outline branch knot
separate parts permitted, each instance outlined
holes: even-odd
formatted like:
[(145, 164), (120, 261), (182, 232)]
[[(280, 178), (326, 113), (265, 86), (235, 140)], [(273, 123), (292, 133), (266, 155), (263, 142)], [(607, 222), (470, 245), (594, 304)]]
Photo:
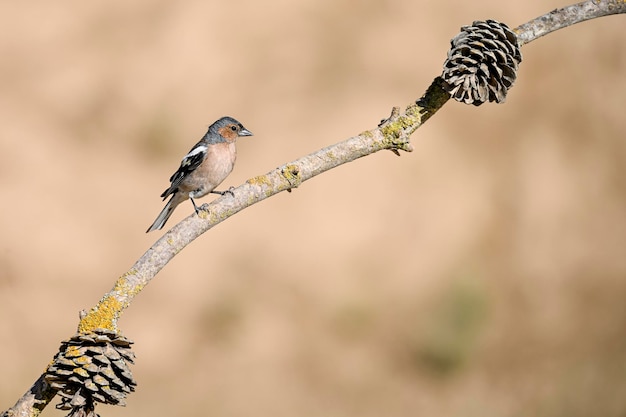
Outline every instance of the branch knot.
[(302, 180), (300, 169), (297, 164), (289, 164), (281, 167), (281, 174), (286, 180), (289, 185), (287, 188), (287, 191), (291, 192), (292, 188), (297, 188), (301, 184)]
[(378, 126), (380, 131), (383, 136), (383, 141), (384, 147), (390, 150), (395, 154), (399, 156), (398, 150), (402, 150), (406, 152), (412, 152), (413, 148), (410, 142), (410, 135), (418, 128), (421, 123), (421, 114), (417, 105), (409, 105), (403, 113), (398, 106), (393, 108), (389, 117), (381, 121)]

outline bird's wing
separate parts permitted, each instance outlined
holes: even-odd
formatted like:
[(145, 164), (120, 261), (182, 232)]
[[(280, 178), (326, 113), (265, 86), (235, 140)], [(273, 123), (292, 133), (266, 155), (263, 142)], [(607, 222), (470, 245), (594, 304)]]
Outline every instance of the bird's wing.
[(168, 196), (176, 191), (183, 180), (200, 165), (205, 158), (207, 153), (207, 145), (201, 142), (194, 146), (186, 156), (182, 160), (179, 168), (170, 178), (171, 186), (160, 195), (165, 199)]

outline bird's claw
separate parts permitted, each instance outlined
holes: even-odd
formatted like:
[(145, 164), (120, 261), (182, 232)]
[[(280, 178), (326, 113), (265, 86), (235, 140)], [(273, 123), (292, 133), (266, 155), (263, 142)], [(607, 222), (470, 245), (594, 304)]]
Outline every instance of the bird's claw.
[(223, 192), (222, 195), (229, 194), (232, 196), (230, 197), (234, 197), (234, 191), (235, 187), (234, 186), (230, 186), (229, 189)]
[(210, 192), (212, 193), (224, 196), (226, 194), (230, 194), (233, 198), (234, 196), (234, 191), (235, 187), (231, 186), (228, 190), (222, 191), (218, 191), (214, 190)]

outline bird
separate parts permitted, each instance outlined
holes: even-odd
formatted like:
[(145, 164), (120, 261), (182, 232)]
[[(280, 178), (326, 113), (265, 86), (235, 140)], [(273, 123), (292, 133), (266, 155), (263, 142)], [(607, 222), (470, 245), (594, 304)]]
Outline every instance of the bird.
[(206, 133), (199, 142), (195, 144), (182, 160), (178, 169), (169, 179), (171, 185), (160, 195), (164, 200), (171, 197), (152, 225), (147, 229), (146, 233), (162, 229), (176, 207), (185, 200), (190, 199), (197, 215), (199, 210), (194, 200), (210, 193), (224, 195), (233, 191), (215, 191), (216, 187), (223, 182), (233, 169), (236, 158), (236, 150), (235, 143), (238, 137), (252, 136), (253, 134), (234, 118), (226, 116), (219, 119), (210, 125)]

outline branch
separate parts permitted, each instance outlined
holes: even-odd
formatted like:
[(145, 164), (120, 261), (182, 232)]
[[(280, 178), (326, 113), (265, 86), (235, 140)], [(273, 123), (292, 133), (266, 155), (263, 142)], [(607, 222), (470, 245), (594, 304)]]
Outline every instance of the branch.
[(381, 122), (378, 127), (283, 165), (265, 174), (251, 178), (236, 188), (232, 189), (233, 195), (226, 194), (207, 204), (202, 204), (199, 216), (193, 213), (164, 234), (133, 266), (130, 270), (118, 279), (112, 291), (106, 294), (92, 310), (81, 318), (78, 329), (82, 333), (101, 328), (117, 331), (117, 320), (124, 309), (129, 306), (132, 300), (168, 262), (190, 243), (208, 230), (242, 210), (283, 191), (290, 191), (306, 181), (331, 169), (382, 150), (390, 150), (399, 155), (398, 150), (410, 152), (414, 149), (408, 140), (411, 134), (445, 104), (449, 97), (442, 79), (437, 77), (427, 91), (423, 98), (409, 105), (401, 112), (398, 107), (393, 109), (391, 116)]
[[(303, 182), (336, 167), (382, 150), (390, 150), (399, 155), (398, 150), (411, 152), (410, 135), (440, 109), (449, 100), (448, 84), (437, 76), (422, 98), (403, 109), (394, 108), (391, 115), (375, 128), (281, 166), (265, 174), (252, 178), (233, 190), (234, 196), (223, 196), (203, 206), (199, 216), (193, 214), (182, 221), (166, 233), (134, 264), (132, 268), (118, 279), (112, 289), (88, 312), (83, 312), (78, 326), (79, 333), (89, 333), (100, 329), (118, 333), (117, 321), (124, 309), (128, 307), (134, 298), (172, 258), (198, 237), (216, 225), (242, 210), (276, 194), (296, 188)], [(548, 13), (514, 29), (519, 47), (551, 32), (587, 20), (613, 14), (626, 13), (626, 2), (617, 0), (590, 0)], [(37, 417), (58, 392), (46, 382), (43, 374), (14, 406), (1, 413), (0, 417), (18, 416), (23, 417)]]
[(396, 111), (376, 129), (370, 130), (281, 166), (265, 174), (249, 179), (243, 184), (232, 190), (233, 196), (227, 194), (207, 204), (203, 204), (199, 215), (192, 214), (163, 235), (133, 266), (128, 272), (118, 279), (113, 290), (105, 295), (98, 305), (82, 318), (79, 325), (79, 331), (91, 331), (97, 328), (116, 330), (116, 323), (119, 316), (132, 300), (168, 262), (190, 243), (208, 230), (242, 210), (281, 192), (297, 188), (301, 183), (338, 166), (382, 150), (402, 150), (410, 153), (413, 149), (408, 136), (447, 101), (448, 97), (439, 78), (433, 88), (438, 91), (440, 100), (436, 106), (429, 107), (412, 104), (401, 113)]
[(520, 46), (529, 43), (534, 40), (555, 31), (584, 21), (615, 14), (621, 14), (626, 13), (626, 1), (622, 0), (588, 0), (569, 6), (560, 9), (556, 9), (535, 19), (521, 25), (515, 29)]
[(56, 395), (56, 390), (51, 389), (44, 379), (44, 375), (41, 375), (33, 385), (17, 402), (14, 406), (0, 414), (0, 417), (37, 417), (41, 412)]

